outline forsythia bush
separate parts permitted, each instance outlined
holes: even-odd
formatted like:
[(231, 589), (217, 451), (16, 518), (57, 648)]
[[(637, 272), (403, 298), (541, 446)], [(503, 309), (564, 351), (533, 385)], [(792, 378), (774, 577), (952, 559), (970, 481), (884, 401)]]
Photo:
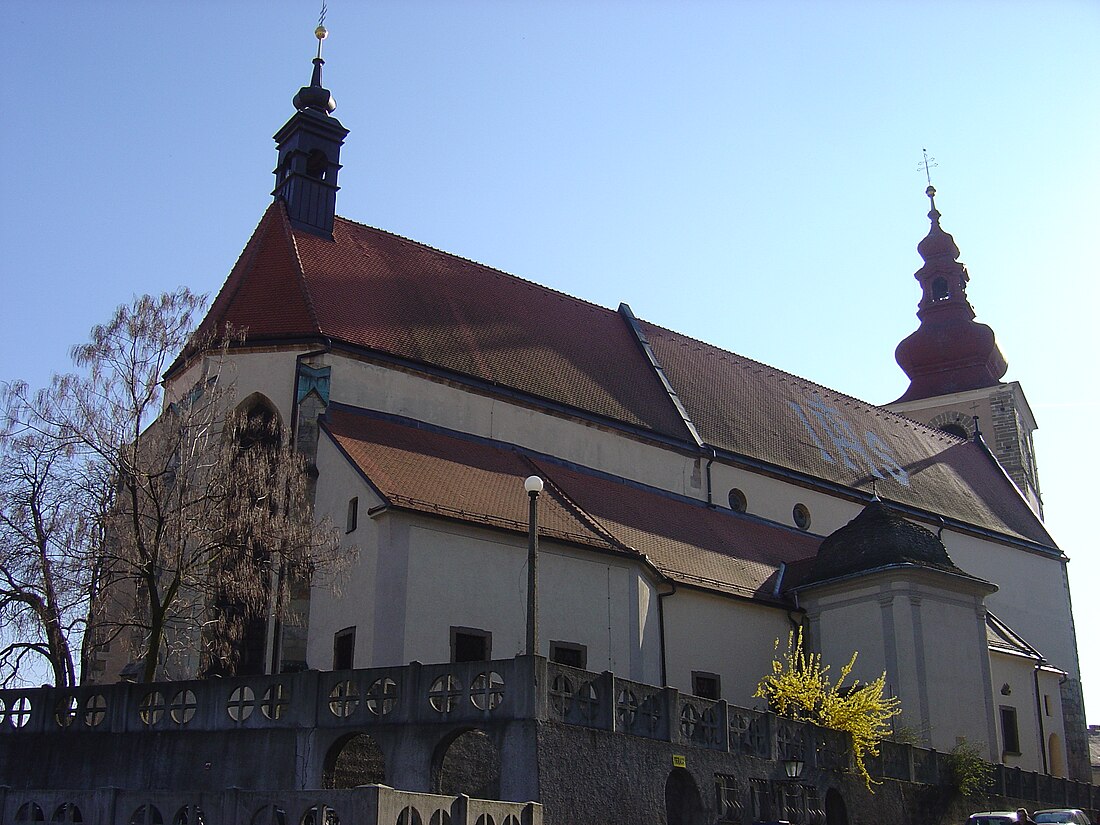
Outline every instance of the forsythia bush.
[[(854, 666), (858, 653), (854, 653), (842, 670), (836, 685), (830, 682), (828, 665), (823, 666), (820, 654), (804, 652), (801, 628), (796, 636), (793, 632), (788, 636), (787, 650), (781, 661), (777, 659), (772, 661), (772, 672), (760, 680), (755, 695), (766, 700), (770, 708), (779, 715), (851, 734), (855, 763), (869, 790), (873, 782), (865, 766), (865, 757), (878, 755), (880, 742), (890, 731), (889, 720), (901, 713), (898, 698), (884, 696), (885, 672), (876, 680), (864, 685), (854, 682), (849, 686), (844, 685)], [(778, 651), (779, 642), (777, 638), (775, 645)]]

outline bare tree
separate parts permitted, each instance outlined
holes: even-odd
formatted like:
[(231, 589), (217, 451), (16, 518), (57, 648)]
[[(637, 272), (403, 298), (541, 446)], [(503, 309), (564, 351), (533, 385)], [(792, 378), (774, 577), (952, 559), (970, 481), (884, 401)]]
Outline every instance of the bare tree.
[(50, 421), (65, 418), (59, 407), (65, 402), (46, 390), (31, 396), (23, 383), (5, 384), (0, 395), (0, 620), (5, 632), (0, 655), (0, 683), (7, 685), (51, 673), (55, 686), (71, 686), (77, 682), (75, 645), (81, 643), (94, 576), (95, 550), (100, 544), (101, 515), (109, 505), (111, 489), (96, 462), (82, 449), (78, 438)]
[[(202, 299), (183, 289), (157, 298), (145, 296), (119, 308), (109, 323), (93, 328), (90, 342), (74, 349), (73, 357), (82, 374), (59, 377), (51, 384), (52, 403), (34, 407), (35, 432), (62, 437), (69, 453), (82, 455), (89, 494), (81, 509), (95, 515), (94, 549), (84, 557), (85, 567), (68, 581), (82, 583), (91, 618), (83, 646), (85, 661), (98, 651), (123, 646), (138, 679), (264, 669), (256, 659), (269, 640), (268, 623), (287, 614), (289, 587), (341, 563), (335, 531), (314, 525), (308, 476), (274, 410), (262, 405), (235, 407), (234, 388), (220, 376), (232, 341), (191, 341), (189, 337), (203, 306)], [(164, 405), (161, 375), (184, 346), (190, 355), (189, 384)]]

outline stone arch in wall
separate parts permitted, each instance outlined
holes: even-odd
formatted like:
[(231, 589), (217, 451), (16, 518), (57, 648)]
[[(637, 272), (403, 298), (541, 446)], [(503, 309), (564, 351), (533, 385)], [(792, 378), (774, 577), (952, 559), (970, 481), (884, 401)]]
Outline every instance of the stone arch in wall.
[(973, 416), (955, 411), (949, 411), (938, 414), (927, 423), (932, 427), (948, 433), (957, 437), (969, 440), (973, 438), (976, 432), (975, 420)]
[(1057, 777), (1066, 777), (1067, 775), (1063, 744), (1060, 736), (1053, 731), (1049, 736), (1048, 741), (1048, 748), (1049, 770), (1051, 775)]
[(327, 789), (346, 789), (368, 784), (386, 784), (385, 760), (384, 755), (375, 740), (368, 733), (358, 732), (346, 735), (335, 741), (326, 755), (323, 768), (323, 787)]
[(848, 818), (846, 804), (840, 792), (835, 788), (831, 788), (826, 792), (825, 799), (825, 805), (826, 825), (848, 825)]
[(707, 819), (699, 789), (692, 775), (685, 768), (674, 768), (666, 779), (665, 792), (666, 825), (705, 825)]
[(499, 798), (501, 759), (498, 747), (486, 732), (477, 728), (462, 728), (452, 732), (438, 744), (432, 756), (431, 771), (431, 792), (453, 796), (461, 793), (476, 798), (493, 799)]

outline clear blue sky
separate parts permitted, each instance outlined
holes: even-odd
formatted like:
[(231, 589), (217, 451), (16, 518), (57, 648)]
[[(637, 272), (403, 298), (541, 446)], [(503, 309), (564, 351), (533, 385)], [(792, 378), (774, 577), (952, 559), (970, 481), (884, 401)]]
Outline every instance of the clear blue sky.
[[(1100, 4), (1093, 2), (523, 2), (329, 2), (326, 80), (350, 135), (344, 151), (338, 212), (602, 304), (628, 303), (642, 317), (880, 404), (896, 399), (907, 383), (893, 359), (894, 346), (916, 326), (916, 244), (927, 230), (921, 147), (936, 158), (937, 203), (971, 273), (969, 295), (980, 320), (990, 324), (1038, 419), (1037, 450), (1049, 527), (1068, 555), (1090, 721), (1100, 722), (1100, 647), (1094, 603), (1100, 589), (1095, 500), (1097, 383), (1092, 378), (1098, 267)], [(68, 348), (132, 294), (187, 285), (200, 292), (217, 290), (270, 198), (275, 157), (271, 136), (291, 113), (290, 97), (308, 80), (318, 2), (61, 2), (3, 4), (0, 230), (4, 299), (0, 304), (0, 380), (23, 377), (38, 385), (68, 366)]]

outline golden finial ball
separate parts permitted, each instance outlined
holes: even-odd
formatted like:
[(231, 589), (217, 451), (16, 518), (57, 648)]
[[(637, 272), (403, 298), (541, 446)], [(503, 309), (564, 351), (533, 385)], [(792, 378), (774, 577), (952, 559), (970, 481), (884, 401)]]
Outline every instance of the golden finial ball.
[(326, 39), (328, 35), (328, 31), (323, 25), (319, 25), (315, 31), (315, 35), (318, 40), (322, 40)]

